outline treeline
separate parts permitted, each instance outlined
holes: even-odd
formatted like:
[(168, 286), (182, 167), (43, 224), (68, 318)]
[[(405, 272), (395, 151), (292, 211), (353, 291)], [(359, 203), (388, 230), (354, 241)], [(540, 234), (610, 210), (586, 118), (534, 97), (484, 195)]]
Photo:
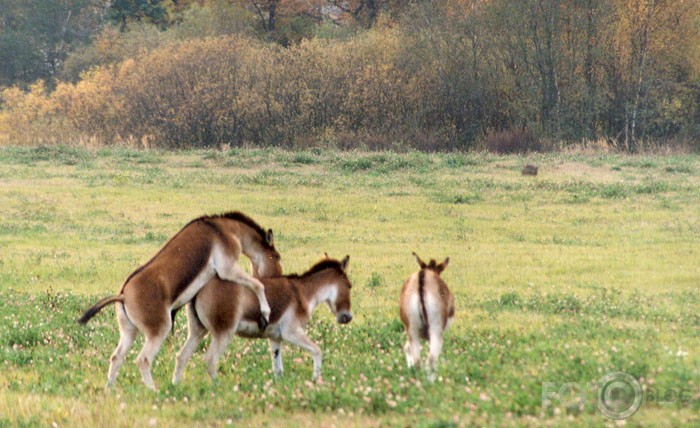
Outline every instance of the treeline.
[[(114, 2), (88, 13), (95, 32), (52, 59), (52, 70), (43, 70), (36, 80), (5, 75), (5, 87), (0, 93), (0, 142), (15, 144), (79, 143), (98, 144), (128, 143), (153, 147), (198, 147), (278, 145), (287, 147), (330, 146), (343, 148), (447, 150), (481, 147), (498, 151), (518, 151), (558, 146), (583, 141), (599, 141), (633, 152), (646, 143), (700, 145), (700, 1), (650, 0), (481, 0), (314, 2), (248, 1), (149, 2), (151, 14), (115, 13), (113, 5), (133, 2)], [(0, 24), (0, 54), (8, 26), (6, 17)]]

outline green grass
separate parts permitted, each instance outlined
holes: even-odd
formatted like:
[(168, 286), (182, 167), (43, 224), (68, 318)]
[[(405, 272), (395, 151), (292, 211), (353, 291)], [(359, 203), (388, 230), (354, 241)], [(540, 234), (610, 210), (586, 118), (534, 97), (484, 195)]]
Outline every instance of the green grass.
[[(589, 390), (584, 408), (569, 408), (561, 401), (542, 407), (542, 382), (589, 384), (609, 372), (624, 371), (641, 380), (650, 398), (626, 426), (700, 425), (700, 215), (700, 157), (677, 157), (565, 154), (546, 154), (523, 157), (480, 154), (378, 153), (260, 150), (164, 152), (106, 148), (94, 151), (68, 147), (1, 147), (0, 160), (0, 426), (206, 426), (498, 426), (589, 426), (614, 425), (597, 412), (595, 396)], [(210, 383), (199, 350), (188, 366), (183, 384), (174, 387), (169, 383), (175, 356), (187, 333), (183, 314), (177, 316), (174, 332), (157, 357), (154, 370), (158, 393), (146, 391), (132, 361), (143, 342), (137, 341), (112, 390), (103, 390), (109, 358), (119, 335), (112, 310), (106, 310), (84, 328), (74, 320), (97, 299), (116, 292), (127, 275), (151, 257), (168, 238), (196, 215), (241, 209), (274, 231), (286, 272), (302, 272), (326, 253), (339, 258), (349, 253), (354, 319), (348, 326), (336, 325), (328, 310), (320, 306), (308, 330), (324, 351), (323, 385), (310, 384), (312, 362), (304, 352), (284, 346), (285, 376), (273, 381), (266, 342), (235, 339), (223, 359), (219, 380)], [(437, 383), (428, 384), (423, 373), (406, 369), (402, 348), (405, 339), (398, 316), (398, 296), (402, 283), (416, 268), (412, 250), (425, 259), (451, 257), (443, 276), (455, 295), (457, 314), (446, 336)], [(689, 392), (689, 400), (664, 403), (652, 393)], [(539, 177), (522, 177), (519, 171), (526, 162), (540, 165)]]

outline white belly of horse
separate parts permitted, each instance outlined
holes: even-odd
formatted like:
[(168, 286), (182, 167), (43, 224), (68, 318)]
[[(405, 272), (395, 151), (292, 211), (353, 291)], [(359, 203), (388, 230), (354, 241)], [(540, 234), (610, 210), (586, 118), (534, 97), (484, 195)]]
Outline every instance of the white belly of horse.
[(259, 327), (257, 322), (244, 321), (240, 321), (237, 326), (236, 333), (237, 335), (245, 337), (262, 337), (262, 332)]
[(260, 338), (265, 337), (278, 340), (281, 340), (281, 328), (279, 323), (271, 324), (263, 331), (261, 330), (256, 322), (246, 321), (240, 321), (236, 329), (236, 334), (239, 336), (249, 338)]

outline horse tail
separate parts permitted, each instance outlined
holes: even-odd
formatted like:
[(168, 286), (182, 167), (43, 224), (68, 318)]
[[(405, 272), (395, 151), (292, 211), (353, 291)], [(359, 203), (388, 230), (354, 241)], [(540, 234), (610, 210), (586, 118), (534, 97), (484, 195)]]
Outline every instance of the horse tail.
[(123, 302), (124, 300), (123, 295), (120, 294), (104, 298), (99, 301), (93, 306), (86, 311), (77, 321), (79, 324), (83, 325), (85, 324), (107, 305), (118, 302)]
[(418, 286), (419, 298), (421, 310), (420, 314), (423, 325), (423, 334), (428, 337), (429, 323), (427, 311), (425, 301), (425, 269), (421, 269), (419, 273), (418, 280)]
[(175, 329), (175, 317), (176, 315), (182, 307), (178, 307), (170, 311), (171, 325), (171, 335), (174, 333)]

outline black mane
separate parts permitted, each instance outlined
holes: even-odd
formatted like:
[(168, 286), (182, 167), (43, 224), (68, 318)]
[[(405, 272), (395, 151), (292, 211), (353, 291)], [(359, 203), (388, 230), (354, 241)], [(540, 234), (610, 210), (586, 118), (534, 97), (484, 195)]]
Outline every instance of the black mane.
[(166, 243), (149, 261), (142, 265), (130, 274), (125, 281), (122, 287), (122, 292), (124, 287), (131, 279), (134, 276), (140, 272), (155, 259), (166, 246), (186, 228), (195, 222), (202, 221), (216, 229), (216, 226), (206, 221), (210, 219), (225, 218), (240, 222), (250, 227), (259, 234), (262, 243), (270, 249), (275, 249), (267, 243), (267, 233), (260, 225), (251, 218), (239, 211), (232, 211), (226, 213), (215, 215), (205, 215), (194, 219), (189, 222), (166, 242)]
[(238, 211), (233, 211), (215, 215), (203, 216), (195, 220), (202, 220), (222, 218), (237, 221), (244, 224), (248, 226), (258, 233), (261, 238), (263, 242), (267, 242), (266, 237), (267, 233), (258, 223), (248, 216)]
[(341, 262), (333, 259), (323, 259), (314, 265), (301, 275), (297, 274), (284, 275), (288, 278), (301, 278), (309, 276), (322, 271), (326, 269), (334, 269), (339, 272), (343, 273)]

